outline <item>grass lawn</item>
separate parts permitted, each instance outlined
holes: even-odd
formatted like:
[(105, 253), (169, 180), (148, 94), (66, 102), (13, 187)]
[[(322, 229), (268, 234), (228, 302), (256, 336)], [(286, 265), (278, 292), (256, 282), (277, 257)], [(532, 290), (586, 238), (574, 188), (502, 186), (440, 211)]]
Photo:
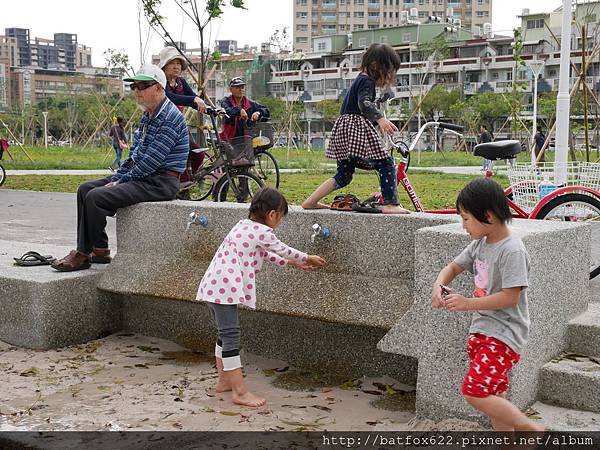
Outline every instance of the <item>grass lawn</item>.
[[(19, 169), (26, 170), (45, 169), (49, 170), (74, 169), (106, 169), (115, 157), (112, 147), (101, 148), (91, 147), (82, 150), (81, 147), (50, 147), (46, 149), (42, 147), (26, 147), (27, 153), (33, 158), (33, 162), (28, 159), (19, 147), (13, 146), (9, 149), (15, 160), (11, 160), (9, 156), (5, 154), (1, 164), (7, 169)], [(322, 168), (321, 164), (335, 164), (334, 160), (326, 158), (323, 150), (315, 150), (311, 151), (280, 148), (271, 149), (281, 168), (294, 168), (317, 169)], [(471, 153), (452, 151), (434, 153), (430, 151), (419, 153), (415, 151), (412, 155), (411, 164), (415, 166), (431, 167), (436, 166), (476, 166), (481, 164), (481, 158), (473, 156)], [(523, 153), (519, 156), (519, 161), (527, 162), (528, 156)], [(548, 160), (553, 161), (553, 154), (549, 154)]]
[[(425, 207), (430, 208), (440, 208), (453, 207), (457, 193), (461, 188), (476, 176), (434, 173), (434, 172), (419, 172), (410, 174), (410, 178)], [(4, 184), (0, 189), (10, 189), (55, 192), (76, 192), (78, 185), (95, 177), (91, 176), (8, 176)], [(332, 176), (334, 172), (311, 171), (303, 173), (290, 173), (282, 174), (282, 181), (280, 189), (291, 204), (299, 204), (321, 183), (328, 177)], [(379, 189), (377, 176), (372, 172), (357, 171), (352, 183), (338, 192), (353, 193), (363, 200)], [(400, 199), (403, 204), (411, 209), (413, 208), (403, 188), (400, 193)], [(496, 176), (497, 181), (504, 185), (508, 184), (505, 176)], [(331, 201), (335, 193), (325, 199), (326, 203)]]

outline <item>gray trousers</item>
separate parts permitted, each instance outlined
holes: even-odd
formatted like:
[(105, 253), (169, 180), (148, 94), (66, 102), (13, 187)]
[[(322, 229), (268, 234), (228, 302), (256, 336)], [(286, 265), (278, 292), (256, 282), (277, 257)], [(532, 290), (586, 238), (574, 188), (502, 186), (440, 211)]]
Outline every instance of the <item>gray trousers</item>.
[(206, 302), (210, 310), (218, 331), (217, 342), (215, 348), (215, 356), (222, 359), (225, 372), (241, 368), (240, 349), (240, 330), (237, 305), (229, 305)]
[(175, 199), (179, 188), (179, 181), (177, 177), (166, 173), (157, 173), (143, 179), (115, 185), (116, 186), (105, 187), (110, 181), (110, 177), (84, 183), (79, 186), (77, 193), (77, 250), (88, 254), (92, 252), (93, 248), (108, 248), (108, 237), (105, 231), (107, 216), (113, 216), (118, 209), (142, 202), (157, 201), (169, 201)]

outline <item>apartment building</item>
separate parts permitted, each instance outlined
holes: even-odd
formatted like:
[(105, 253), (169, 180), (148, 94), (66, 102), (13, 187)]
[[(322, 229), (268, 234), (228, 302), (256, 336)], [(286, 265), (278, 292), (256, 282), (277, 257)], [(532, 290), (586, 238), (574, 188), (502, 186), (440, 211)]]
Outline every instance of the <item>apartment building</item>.
[(484, 25), (491, 30), (492, 16), (492, 0), (294, 0), (294, 18), (293, 41), (295, 50), (307, 52), (312, 48), (312, 39), (316, 36), (342, 34), (348, 34), (354, 31), (398, 26), (403, 24), (427, 21), (430, 16), (434, 16), (446, 24), (450, 20), (455, 24), (473, 32), (477, 35), (484, 32)]
[[(269, 89), (272, 95), (294, 101), (304, 101), (305, 111), (302, 121), (305, 131), (326, 135), (331, 125), (324, 120), (318, 106), (320, 101), (342, 99), (358, 73), (358, 66), (365, 48), (373, 42), (386, 42), (394, 47), (402, 62), (393, 89), (395, 97), (392, 103), (396, 112), (393, 118), (400, 119), (403, 103), (409, 105), (436, 85), (441, 84), (448, 89), (459, 89), (466, 97), (483, 92), (510, 93), (515, 82), (526, 92), (525, 103), (520, 111), (525, 122), (532, 115), (533, 87), (537, 81), (538, 93), (558, 91), (560, 64), (560, 42), (562, 9), (541, 13), (524, 10), (520, 17), (523, 40), (523, 59), (526, 65), (517, 67), (513, 58), (514, 37), (510, 36), (476, 35), (468, 30), (449, 27), (441, 23), (410, 23), (396, 27), (384, 27), (368, 30), (356, 30), (349, 34), (313, 36), (311, 48), (300, 62), (296, 59), (288, 59), (272, 65)], [(581, 23), (589, 23), (586, 45), (589, 51), (600, 38), (597, 19), (600, 15), (600, 1), (578, 5), (574, 13), (575, 24), (572, 29), (571, 60), (577, 69), (581, 68), (583, 51)], [(445, 37), (450, 51), (446, 59), (438, 60), (423, 57), (420, 45), (437, 37)], [(600, 62), (595, 59), (589, 67), (587, 82), (600, 95)], [(530, 64), (541, 64), (541, 75), (535, 80)], [(575, 72), (571, 71), (570, 85), (576, 83)]]
[(94, 91), (104, 94), (118, 92), (122, 92), (122, 82), (118, 76), (106, 73), (105, 68), (93, 68), (92, 63), (92, 48), (78, 43), (76, 34), (66, 33), (54, 33), (53, 39), (31, 38), (29, 29), (19, 28), (5, 28), (5, 36), (0, 36), (0, 110), (15, 108), (22, 108), (33, 103), (41, 98), (62, 93), (73, 94)]

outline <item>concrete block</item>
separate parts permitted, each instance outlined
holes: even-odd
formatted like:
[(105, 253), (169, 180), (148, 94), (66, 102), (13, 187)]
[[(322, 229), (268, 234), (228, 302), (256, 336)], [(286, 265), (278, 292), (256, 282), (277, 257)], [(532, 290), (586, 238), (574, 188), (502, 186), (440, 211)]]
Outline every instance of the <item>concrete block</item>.
[[(401, 321), (378, 343), (381, 350), (416, 357), (419, 362), (417, 389), (417, 415), (435, 420), (457, 416), (469, 419), (481, 418), (461, 397), (460, 387), (468, 366), (468, 359), (465, 349), (471, 317), (469, 313), (451, 313), (445, 310), (432, 310), (431, 305), (431, 289), (438, 272), (470, 242), (470, 237), (456, 224), (418, 230), (415, 241), (415, 301)], [(567, 346), (567, 328), (569, 320), (585, 311), (589, 300), (588, 277), (590, 228), (584, 225), (550, 222), (516, 220), (512, 226), (513, 232), (522, 238), (531, 258), (530, 285), (528, 293), (531, 323), (530, 338), (521, 360), (511, 374), (510, 398), (520, 408), (536, 400), (540, 368)], [(452, 285), (456, 291), (469, 296), (473, 289), (471, 274), (461, 274)]]
[(543, 402), (568, 408), (591, 411), (600, 412), (600, 365), (585, 358), (577, 361), (565, 360), (547, 363), (541, 370), (539, 379), (540, 383), (540, 400)]
[(600, 357), (600, 304), (596, 303), (590, 303), (587, 311), (571, 320), (568, 327), (568, 350), (571, 352), (592, 356)]
[(17, 257), (28, 251), (33, 250), (60, 258), (71, 250), (67, 247), (48, 245), (32, 245), (32, 243), (0, 241), (0, 340), (19, 346), (37, 349), (50, 349), (89, 341), (107, 333), (118, 330), (120, 326), (120, 310), (118, 305), (107, 304), (97, 291), (96, 286), (105, 267), (94, 264), (91, 269), (79, 272), (64, 273), (56, 272), (48, 266), (24, 267), (14, 265), (13, 257)]

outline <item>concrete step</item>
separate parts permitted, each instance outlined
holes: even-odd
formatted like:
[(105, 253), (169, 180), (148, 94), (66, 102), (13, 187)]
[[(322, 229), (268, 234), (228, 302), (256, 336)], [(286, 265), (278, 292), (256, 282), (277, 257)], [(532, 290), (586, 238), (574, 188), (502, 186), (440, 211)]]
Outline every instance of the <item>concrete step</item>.
[(535, 414), (531, 417), (544, 426), (550, 431), (568, 431), (572, 432), (595, 431), (600, 430), (600, 414), (595, 412), (576, 410), (547, 404), (540, 402), (536, 402), (529, 410)]
[(591, 355), (600, 356), (600, 303), (590, 303), (588, 309), (585, 313), (578, 316), (569, 322), (568, 329), (568, 349), (570, 352), (579, 353), (587, 355)]
[(540, 372), (539, 398), (541, 402), (563, 407), (596, 412), (600, 412), (600, 358), (590, 359), (586, 357), (576, 357), (575, 360), (567, 359), (562, 359), (555, 362), (550, 362), (543, 366)]

